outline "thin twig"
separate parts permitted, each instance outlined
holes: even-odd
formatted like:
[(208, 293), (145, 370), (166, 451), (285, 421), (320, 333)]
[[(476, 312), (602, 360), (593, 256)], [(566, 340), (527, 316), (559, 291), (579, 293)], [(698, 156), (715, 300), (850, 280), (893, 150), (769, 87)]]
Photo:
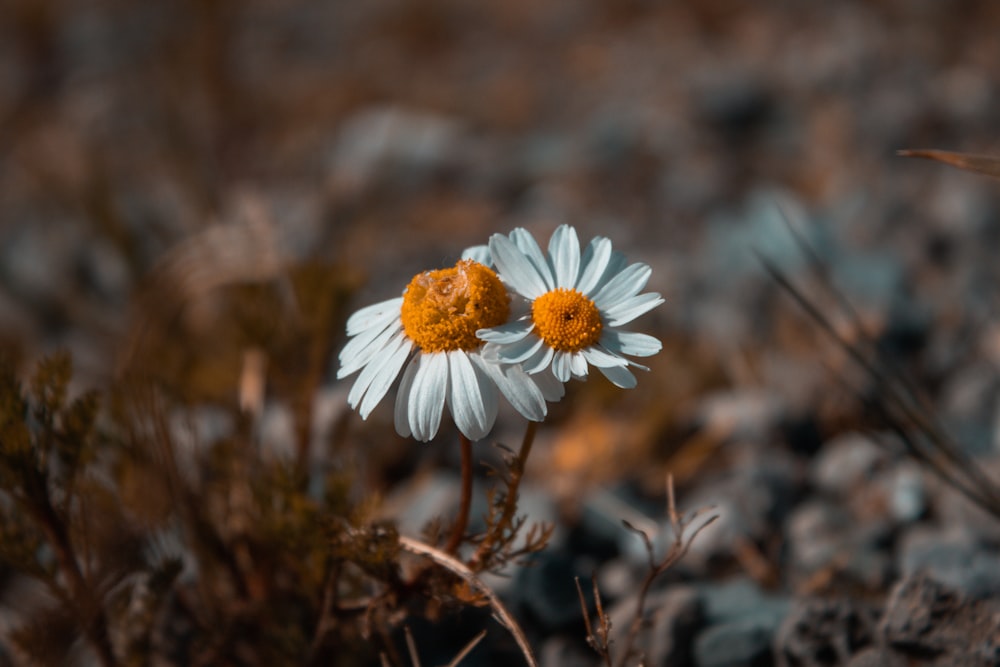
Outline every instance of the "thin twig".
[(612, 667), (609, 638), (611, 626), (610, 620), (604, 611), (595, 574), (591, 578), (596, 609), (600, 625), (599, 631), (595, 634), (591, 621), (588, 607), (580, 583), (579, 577), (574, 578), (585, 624), (588, 645), (600, 655), (606, 667)]
[(481, 592), (487, 600), (494, 612), (494, 616), (513, 636), (527, 662), (530, 667), (538, 667), (532, 650), (523, 631), (495, 593), (478, 578), (475, 573), (464, 564), (445, 552), (432, 546), (415, 539), (400, 535), (399, 540), (400, 546), (409, 552), (426, 557), (458, 576), (475, 589)]
[(675, 506), (672, 475), (667, 475), (667, 514), (674, 536), (674, 540), (670, 548), (662, 560), (656, 563), (652, 543), (647, 533), (631, 527), (643, 538), (651, 568), (641, 585), (636, 604), (635, 613), (625, 639), (618, 663), (618, 667), (624, 667), (633, 650), (634, 643), (645, 621), (645, 605), (648, 594), (654, 581), (675, 564), (685, 555), (700, 532), (717, 520), (719, 515), (713, 515), (696, 527), (685, 540), (684, 533), (691, 523), (711, 508), (701, 508), (685, 518), (678, 513)]

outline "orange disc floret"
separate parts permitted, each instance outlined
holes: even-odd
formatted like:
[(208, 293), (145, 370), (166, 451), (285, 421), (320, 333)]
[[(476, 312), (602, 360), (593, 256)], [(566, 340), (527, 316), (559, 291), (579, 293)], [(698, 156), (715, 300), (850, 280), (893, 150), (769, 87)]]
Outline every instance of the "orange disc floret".
[(603, 326), (599, 312), (593, 301), (577, 290), (564, 288), (557, 288), (535, 299), (532, 306), (532, 317), (535, 327), (535, 331), (549, 347), (559, 351), (576, 352), (599, 341)]
[(423, 272), (415, 276), (404, 291), (401, 319), (405, 334), (425, 352), (460, 350), (470, 351), (478, 348), (483, 342), (476, 337), (476, 330), (502, 325), (507, 321), (510, 311), (510, 298), (505, 287), (491, 269), (473, 260), (460, 260), (454, 268)]

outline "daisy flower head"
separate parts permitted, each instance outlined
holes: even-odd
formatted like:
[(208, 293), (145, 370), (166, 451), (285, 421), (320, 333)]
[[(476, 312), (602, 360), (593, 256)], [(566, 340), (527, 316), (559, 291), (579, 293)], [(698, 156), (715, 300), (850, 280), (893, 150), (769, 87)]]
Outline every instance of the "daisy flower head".
[(397, 432), (424, 442), (435, 437), (446, 406), (461, 433), (471, 440), (481, 439), (490, 431), (497, 417), (500, 393), (526, 418), (540, 422), (547, 412), (545, 400), (552, 395), (551, 390), (517, 366), (486, 362), (482, 355), (483, 342), (476, 335), (476, 330), (504, 325), (510, 316), (510, 293), (491, 268), (471, 259), (462, 259), (452, 268), (422, 272), (413, 278), (400, 297), (367, 306), (354, 313), (346, 322), (349, 340), (339, 355), (338, 379), (360, 372), (347, 398), (365, 420), (402, 373), (395, 403), (394, 421)]
[(558, 381), (565, 382), (571, 377), (585, 378), (591, 365), (597, 368), (615, 385), (631, 389), (638, 382), (628, 367), (648, 369), (628, 359), (623, 355), (643, 357), (655, 354), (662, 348), (660, 341), (652, 336), (619, 328), (664, 302), (659, 293), (641, 293), (651, 274), (650, 266), (642, 263), (628, 265), (623, 254), (612, 249), (610, 239), (595, 237), (582, 253), (575, 229), (567, 224), (555, 229), (545, 254), (528, 231), (518, 228), (509, 235), (495, 234), (490, 238), (488, 250), (502, 280), (530, 304), (526, 314), (508, 323), (478, 331), (477, 335), (487, 343), (482, 354), (503, 364), (520, 364), (525, 371), (534, 376), (549, 368)]

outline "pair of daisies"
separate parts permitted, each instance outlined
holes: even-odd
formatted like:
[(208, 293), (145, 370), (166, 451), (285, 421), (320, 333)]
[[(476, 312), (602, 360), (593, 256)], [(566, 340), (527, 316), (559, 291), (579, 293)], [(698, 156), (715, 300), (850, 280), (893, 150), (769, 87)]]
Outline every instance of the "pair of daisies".
[(607, 238), (595, 237), (582, 252), (575, 229), (564, 224), (555, 230), (545, 254), (527, 230), (516, 228), (510, 235), (494, 234), (487, 245), (467, 249), (455, 267), (421, 273), (414, 277), (401, 296), (366, 307), (353, 314), (346, 323), (349, 340), (340, 354), (339, 379), (360, 371), (347, 401), (366, 419), (403, 371), (393, 412), (396, 431), (424, 442), (435, 437), (446, 406), (461, 433), (472, 441), (481, 439), (491, 430), (498, 412), (500, 394), (527, 419), (540, 422), (547, 413), (546, 401), (560, 400), (569, 377), (585, 378), (591, 365), (598, 369), (615, 385), (629, 389), (637, 384), (629, 366), (646, 369), (621, 355), (650, 356), (662, 349), (659, 339), (618, 328), (664, 302), (659, 293), (641, 293), (652, 271), (643, 263), (628, 264)]

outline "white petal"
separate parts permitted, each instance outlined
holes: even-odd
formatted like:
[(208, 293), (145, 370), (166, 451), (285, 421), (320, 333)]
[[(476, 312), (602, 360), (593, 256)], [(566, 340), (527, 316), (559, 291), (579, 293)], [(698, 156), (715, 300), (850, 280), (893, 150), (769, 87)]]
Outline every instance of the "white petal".
[(382, 399), (398, 376), (399, 372), (411, 353), (414, 344), (405, 337), (401, 337), (399, 345), (395, 349), (387, 348), (385, 357), (379, 360), (379, 368), (360, 405), (359, 413), (366, 420), (371, 412)]
[(560, 400), (565, 394), (565, 386), (554, 377), (551, 372), (542, 372), (530, 377), (536, 383), (546, 401), (552, 402)]
[(560, 225), (552, 235), (548, 248), (549, 256), (551, 260), (557, 287), (574, 288), (576, 284), (580, 265), (580, 245), (575, 229), (569, 225)]
[[(372, 384), (379, 376), (383, 369), (393, 362), (396, 354), (402, 348), (408, 351), (412, 343), (400, 332), (390, 343), (383, 348), (383, 353), (366, 366), (364, 368), (349, 392), (348, 401), (352, 408), (356, 408), (369, 389)], [(362, 413), (362, 418), (367, 418), (368, 413)], [(384, 396), (385, 390), (381, 392)]]
[(654, 355), (662, 349), (662, 343), (656, 338), (646, 334), (609, 329), (605, 329), (601, 334), (600, 344), (612, 352), (644, 357)]
[(511, 405), (526, 418), (533, 421), (541, 421), (547, 413), (546, 398), (541, 389), (533, 378), (525, 373), (519, 366), (494, 364), (483, 359), (478, 355), (473, 354), (469, 357), (479, 369), (487, 374), (500, 390)]
[(468, 352), (459, 350), (446, 353), (449, 367), (449, 376), (447, 402), (457, 427), (469, 440), (478, 440), (485, 436), (493, 424), (487, 422), (487, 416), (476, 371), (469, 360)]
[(659, 293), (645, 293), (625, 300), (608, 308), (604, 313), (609, 326), (619, 326), (629, 322), (651, 310), (665, 301)]
[(612, 383), (621, 388), (633, 388), (637, 385), (637, 381), (634, 375), (626, 368), (618, 366), (611, 366), (613, 367), (600, 368), (600, 370)]
[(408, 402), (408, 414), (410, 427), (415, 440), (427, 442), (435, 436), (439, 428), (449, 381), (449, 366), (446, 352), (418, 354), (420, 363), (413, 381)]
[(492, 328), (477, 330), (476, 335), (480, 340), (502, 344), (510, 344), (518, 341), (522, 339), (530, 333), (534, 326), (530, 320), (512, 322)]
[(364, 331), (353, 338), (346, 344), (339, 356), (341, 367), (337, 373), (337, 378), (341, 379), (350, 375), (367, 365), (374, 359), (384, 353), (386, 346), (403, 330), (400, 321), (391, 321), (388, 327), (380, 330), (374, 327)]
[(411, 434), (408, 415), (409, 398), (411, 391), (415, 374), (419, 367), (419, 362), (422, 355), (419, 352), (410, 362), (404, 371), (403, 376), (398, 389), (394, 410), (394, 422), (395, 428), (398, 434), (404, 437), (409, 437)]
[(554, 349), (547, 346), (542, 346), (532, 355), (523, 362), (522, 366), (526, 373), (531, 374), (537, 373), (548, 367), (552, 361), (554, 354)]
[(506, 237), (500, 234), (494, 234), (490, 240), (490, 251), (502, 279), (515, 290), (529, 299), (534, 299), (548, 291), (545, 280), (527, 256), (511, 241)]
[(461, 259), (470, 259), (491, 268), (493, 267), (492, 257), (490, 253), (488, 245), (477, 245), (465, 249), (461, 255)]
[(574, 377), (585, 377), (588, 373), (588, 365), (586, 357), (582, 350), (571, 355), (570, 371)]
[(571, 376), (570, 370), (571, 354), (563, 351), (555, 351), (552, 362), (552, 371), (557, 380), (564, 382), (568, 381)]
[(581, 261), (581, 272), (576, 287), (578, 291), (589, 297), (591, 293), (598, 285), (600, 280), (604, 274), (612, 253), (612, 245), (609, 239), (602, 237), (595, 237), (588, 245), (583, 254)]
[(357, 311), (348, 319), (346, 327), (348, 336), (354, 336), (366, 329), (386, 323), (394, 317), (398, 317), (403, 301), (402, 296), (368, 306)]
[[(509, 364), (514, 364), (521, 363), (532, 356), (544, 345), (544, 341), (540, 338), (536, 336), (528, 336), (518, 341), (507, 345), (501, 345), (493, 343), (488, 343), (486, 347), (491, 347), (496, 346), (496, 359), (501, 362)], [(493, 355), (484, 351), (489, 359)]]
[(521, 251), (536, 268), (545, 283), (547, 291), (556, 288), (556, 286), (550, 266), (548, 262), (534, 238), (528, 231), (522, 228), (515, 228), (510, 235), (510, 239)]
[(599, 345), (592, 345), (582, 351), (587, 361), (594, 366), (601, 368), (616, 366), (627, 366), (629, 361), (608, 351)]
[(602, 313), (607, 309), (614, 306), (639, 293), (645, 285), (651, 273), (651, 269), (648, 265), (641, 263), (634, 263), (613, 277), (593, 297), (594, 304)]

